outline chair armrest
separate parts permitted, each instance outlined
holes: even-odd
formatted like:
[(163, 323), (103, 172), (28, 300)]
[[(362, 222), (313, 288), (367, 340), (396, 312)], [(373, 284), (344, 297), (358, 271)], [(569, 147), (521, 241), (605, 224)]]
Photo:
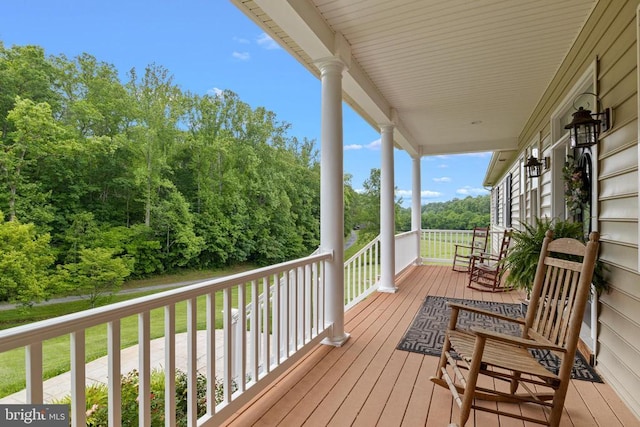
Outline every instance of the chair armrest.
[(516, 323), (523, 325), (525, 324), (524, 318), (514, 318), (490, 311), (477, 308), (458, 303), (451, 302), (447, 302), (447, 305), (453, 310), (463, 310), (472, 312), (492, 317), (511, 322)]
[(533, 348), (563, 352), (567, 352), (566, 348), (552, 344), (510, 335), (474, 326), (470, 328), (475, 335), (484, 337), (488, 339), (499, 341), (528, 348)]
[(468, 249), (472, 249), (472, 246), (463, 244), (454, 244), (455, 248), (457, 249), (458, 247)]

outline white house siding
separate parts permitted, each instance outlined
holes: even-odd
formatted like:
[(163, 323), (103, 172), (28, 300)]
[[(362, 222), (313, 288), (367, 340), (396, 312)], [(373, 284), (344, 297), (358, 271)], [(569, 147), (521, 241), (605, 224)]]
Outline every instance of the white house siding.
[[(542, 175), (539, 179), (540, 203), (540, 217), (552, 217), (552, 194), (551, 169), (544, 171)], [(545, 149), (542, 154), (541, 159), (551, 156), (551, 149)]]
[(513, 167), (511, 171), (512, 177), (512, 216), (511, 214), (512, 219), (511, 223), (513, 227), (518, 227), (521, 220), (521, 216), (525, 213), (522, 211), (523, 207), (522, 205), (523, 201), (522, 194), (520, 190), (521, 182), (522, 178), (520, 174), (519, 162), (516, 162)]
[[(607, 382), (611, 384), (636, 414), (640, 417), (640, 372), (636, 366), (640, 356), (640, 280), (638, 261), (638, 102), (637, 96), (638, 58), (636, 11), (640, 0), (602, 0), (598, 4), (547, 89), (519, 137), (521, 149), (538, 134), (544, 138), (542, 149), (543, 156), (550, 156), (551, 115), (591, 64), (598, 58), (598, 93), (603, 106), (614, 108), (614, 124), (611, 130), (602, 135), (597, 151), (597, 169), (598, 229), (601, 233), (600, 259), (608, 266), (607, 279), (612, 290), (600, 297), (597, 368)], [(551, 215), (553, 202), (550, 172), (545, 172), (538, 186), (541, 215)], [(530, 195), (524, 195), (528, 209)], [(498, 185), (502, 186), (505, 180), (504, 176)], [(517, 169), (518, 159), (511, 170)]]

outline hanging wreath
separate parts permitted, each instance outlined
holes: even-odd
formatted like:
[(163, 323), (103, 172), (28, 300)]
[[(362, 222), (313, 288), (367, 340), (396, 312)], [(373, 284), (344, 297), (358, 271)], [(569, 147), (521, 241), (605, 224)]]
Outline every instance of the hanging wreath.
[(574, 157), (569, 155), (562, 170), (563, 174), (565, 189), (564, 195), (567, 208), (573, 216), (577, 216), (581, 214), (585, 206), (589, 201), (589, 197), (588, 178), (583, 168), (576, 164)]

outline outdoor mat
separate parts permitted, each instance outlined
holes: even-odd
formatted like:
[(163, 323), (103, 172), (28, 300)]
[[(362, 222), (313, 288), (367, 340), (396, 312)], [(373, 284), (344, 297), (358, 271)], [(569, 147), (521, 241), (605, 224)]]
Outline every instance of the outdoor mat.
[[(447, 307), (446, 302), (450, 301), (469, 305), (511, 317), (522, 317), (521, 304), (511, 304), (451, 298), (428, 296), (416, 315), (411, 325), (398, 345), (397, 349), (429, 355), (440, 356), (444, 340), (444, 333), (447, 327), (451, 310)], [(467, 326), (474, 325), (513, 335), (520, 336), (520, 331), (518, 325), (465, 311), (461, 311), (458, 320), (458, 325)], [(601, 378), (588, 364), (580, 353), (576, 351), (576, 357), (571, 378), (585, 381), (602, 382)], [(555, 373), (559, 370), (559, 358), (548, 351), (531, 350), (532, 354), (538, 359), (540, 363)]]

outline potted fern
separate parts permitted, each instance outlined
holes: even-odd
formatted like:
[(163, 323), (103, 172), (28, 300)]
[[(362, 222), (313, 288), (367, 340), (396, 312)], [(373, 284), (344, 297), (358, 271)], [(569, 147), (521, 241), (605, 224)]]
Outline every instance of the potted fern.
[[(532, 288), (539, 257), (546, 231), (550, 229), (554, 232), (554, 239), (566, 237), (576, 239), (585, 242), (583, 223), (561, 220), (551, 220), (547, 218), (540, 219), (536, 218), (535, 225), (523, 224), (523, 229), (512, 232), (512, 243), (511, 248), (504, 260), (508, 273), (505, 278), (505, 283), (511, 287), (525, 290), (529, 294)], [(593, 285), (599, 294), (608, 289), (608, 285), (603, 276), (604, 267), (601, 262), (597, 260), (593, 278)]]

